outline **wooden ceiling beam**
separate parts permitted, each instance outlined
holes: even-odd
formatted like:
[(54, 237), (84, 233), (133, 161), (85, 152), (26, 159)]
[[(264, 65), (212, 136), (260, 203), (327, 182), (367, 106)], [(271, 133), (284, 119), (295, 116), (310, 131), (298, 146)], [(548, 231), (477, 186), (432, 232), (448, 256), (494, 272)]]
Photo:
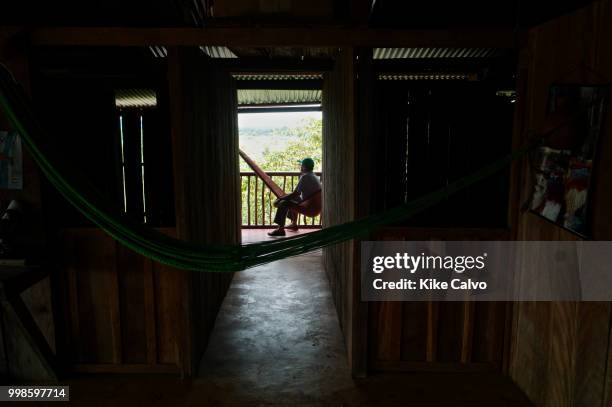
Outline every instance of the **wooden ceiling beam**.
[(319, 73), (331, 70), (333, 66), (333, 59), (312, 59), (300, 61), (296, 61), (296, 59), (286, 58), (263, 58), (241, 57), (242, 58), (222, 59), (214, 59), (216, 65), (232, 73), (300, 73), (304, 74), (309, 73)]
[(424, 30), (386, 29), (315, 25), (306, 27), (217, 27), (195, 28), (133, 28), (99, 27), (91, 28), (67, 27), (37, 28), (29, 32), (32, 45), (47, 46), (144, 46), (153, 45), (176, 46), (213, 45), (263, 47), (293, 46), (298, 47), (476, 47), (513, 48), (517, 46), (516, 31), (503, 29), (471, 30)]

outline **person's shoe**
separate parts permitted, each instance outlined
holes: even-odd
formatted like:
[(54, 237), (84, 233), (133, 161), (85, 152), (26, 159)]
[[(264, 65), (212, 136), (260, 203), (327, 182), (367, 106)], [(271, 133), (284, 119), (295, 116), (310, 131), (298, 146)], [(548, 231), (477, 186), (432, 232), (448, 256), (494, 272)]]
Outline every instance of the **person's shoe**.
[(299, 226), (297, 224), (293, 224), (293, 223), (289, 225), (284, 228), (287, 229), (293, 232), (297, 232), (299, 230)]
[(269, 236), (285, 236), (286, 234), (284, 228), (278, 228), (268, 233)]

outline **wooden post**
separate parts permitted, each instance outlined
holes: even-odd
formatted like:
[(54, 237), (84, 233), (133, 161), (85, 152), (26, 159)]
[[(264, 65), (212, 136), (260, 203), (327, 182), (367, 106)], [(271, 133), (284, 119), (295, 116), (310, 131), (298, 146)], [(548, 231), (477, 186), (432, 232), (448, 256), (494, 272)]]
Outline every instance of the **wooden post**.
[[(182, 87), (181, 62), (179, 56), (179, 51), (177, 47), (170, 47), (168, 51), (168, 84), (169, 100), (171, 108), (171, 128), (174, 182), (176, 229), (176, 237), (180, 239), (187, 239), (184, 172), (183, 168), (184, 138), (182, 107), (183, 102)], [(192, 334), (191, 330), (192, 322), (192, 294), (191, 287), (193, 283), (191, 273), (181, 270), (175, 270), (181, 274), (182, 285), (181, 289), (183, 298), (181, 306), (182, 313), (180, 326), (182, 332), (176, 334), (179, 336), (177, 343), (181, 344), (178, 348), (181, 371), (183, 376), (190, 376), (194, 373), (191, 358), (192, 352)]]

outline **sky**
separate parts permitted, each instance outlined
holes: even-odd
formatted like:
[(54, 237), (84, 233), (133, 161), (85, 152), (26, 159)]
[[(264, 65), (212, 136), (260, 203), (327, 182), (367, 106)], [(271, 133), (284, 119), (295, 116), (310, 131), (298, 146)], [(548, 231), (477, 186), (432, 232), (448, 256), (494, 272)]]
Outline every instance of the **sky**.
[(301, 125), (302, 120), (306, 118), (321, 118), (321, 111), (316, 111), (314, 112), (294, 112), (272, 113), (238, 113), (238, 120), (239, 128), (271, 128), (294, 127)]

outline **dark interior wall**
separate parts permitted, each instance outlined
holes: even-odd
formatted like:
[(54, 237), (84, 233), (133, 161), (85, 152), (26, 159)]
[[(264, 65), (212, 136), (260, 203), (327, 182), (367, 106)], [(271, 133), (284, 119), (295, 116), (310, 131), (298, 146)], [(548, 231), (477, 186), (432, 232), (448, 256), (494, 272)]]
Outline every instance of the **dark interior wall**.
[[(123, 211), (119, 115), (124, 116), (124, 138), (127, 158), (129, 152), (140, 148), (139, 116), (143, 115), (145, 175), (149, 225), (159, 227), (174, 227), (172, 162), (165, 64), (149, 55), (144, 50), (125, 48), (62, 48), (36, 50), (33, 54), (33, 96), (36, 112), (48, 136), (39, 142), (49, 151), (57, 164), (62, 165), (72, 181), (90, 186), (103, 204), (117, 212)], [(90, 222), (83, 217), (48, 184), (43, 182), (44, 210), (50, 231), (68, 227), (92, 226)], [(115, 93), (116, 89), (150, 89), (156, 92), (158, 106), (154, 108), (118, 110), (115, 105)], [(131, 203), (142, 196), (139, 183), (129, 183), (132, 177), (128, 177), (128, 214), (135, 215)], [(142, 217), (135, 217), (136, 221), (142, 221)], [(129, 176), (131, 169), (126, 167)]]
[[(175, 163), (175, 174), (181, 179), (177, 181), (177, 228), (181, 239), (201, 244), (240, 244), (241, 204), (238, 153), (237, 106), (235, 83), (229, 74), (217, 68), (196, 49), (171, 50), (169, 63), (177, 65), (171, 71), (171, 92), (179, 98), (174, 107), (173, 128)], [(192, 348), (192, 366), (196, 368), (204, 351), (219, 308), (231, 281), (232, 273), (216, 273), (194, 272), (190, 274), (191, 294)]]
[[(612, 314), (610, 303), (538, 303), (515, 303), (510, 373), (512, 377), (537, 406), (607, 406), (611, 404), (612, 374), (610, 367), (610, 322)], [(523, 130), (517, 134), (517, 139), (524, 141), (529, 133), (537, 132), (544, 124), (550, 85), (556, 83), (610, 84), (612, 76), (612, 27), (609, 23), (612, 19), (612, 0), (603, 0), (586, 8), (533, 29), (529, 33), (527, 48), (523, 50), (520, 75), (522, 93), (519, 93), (520, 112), (516, 127)], [(612, 162), (612, 110), (609, 102), (599, 145), (599, 156), (594, 165), (593, 203), (591, 225), (593, 238), (597, 240), (612, 240), (612, 197), (609, 180)], [(517, 210), (517, 236), (519, 240), (578, 240), (578, 237), (528, 212), (522, 213)], [(517, 171), (522, 173), (514, 203), (518, 208), (529, 199), (532, 189), (531, 175), (527, 163), (523, 162)]]
[(525, 0), (501, 0), (494, 2), (483, 0), (475, 0), (468, 3), (445, 0), (437, 0), (416, 3), (412, 2), (402, 2), (390, 0), (379, 0), (374, 3), (372, 23), (384, 26), (393, 26), (417, 28), (480, 27), (510, 28), (521, 27), (530, 27), (589, 4), (593, 0), (541, 0), (536, 2)]
[[(138, 137), (138, 115), (142, 114), (145, 121), (145, 159), (155, 164), (147, 170), (150, 187), (149, 204), (159, 208), (169, 208), (162, 217), (153, 215), (153, 220), (167, 219), (167, 224), (149, 223), (153, 226), (171, 226), (159, 229), (164, 233), (201, 244), (234, 244), (240, 241), (240, 207), (235, 89), (232, 78), (208, 64), (199, 52), (182, 51), (180, 57), (170, 59), (169, 67), (132, 48), (109, 50), (103, 48), (87, 51), (64, 48), (58, 51), (42, 50), (34, 58), (34, 104), (49, 135), (43, 142), (66, 168), (73, 168), (116, 210), (122, 210), (121, 172), (118, 167), (118, 114), (126, 117), (125, 137)], [(129, 251), (89, 223), (47, 184), (43, 200), (47, 223), (47, 234), (51, 236), (59, 270), (55, 295), (61, 298), (58, 331), (60, 357), (70, 369), (79, 371), (120, 373), (139, 372), (194, 373), (213, 325), (219, 307), (231, 280), (231, 274), (207, 273), (190, 273), (164, 266)], [(158, 108), (139, 112), (117, 112), (114, 103), (114, 90), (122, 88), (148, 88), (157, 91)]]
[[(443, 187), (507, 154), (511, 149), (514, 107), (508, 100), (495, 95), (496, 91), (508, 87), (507, 78), (478, 81), (377, 81), (377, 66), (371, 63), (371, 52), (365, 49), (343, 50), (337, 57), (333, 70), (325, 75), (323, 95), (324, 131), (323, 151), (324, 225), (333, 225), (400, 205), (429, 192)], [(404, 310), (396, 304), (374, 304), (366, 308), (359, 297), (358, 243), (352, 242), (324, 249), (325, 267), (329, 277), (353, 372), (359, 374), (366, 372), (366, 365), (371, 370), (391, 370), (448, 369), (460, 365), (501, 371), (504, 354), (506, 305), (474, 307), (463, 304), (431, 304)], [(393, 231), (385, 230), (371, 237), (375, 239), (390, 240), (443, 238), (472, 240), (480, 236), (507, 239), (509, 170), (453, 197), (407, 221), (393, 225)], [(481, 338), (489, 338), (486, 347), (479, 342)], [(421, 323), (430, 328), (421, 332)], [(489, 323), (474, 322), (486, 319)], [(414, 342), (417, 335), (421, 343)]]
[[(372, 126), (367, 148), (359, 148), (358, 166), (364, 160), (371, 160), (372, 164), (358, 171), (357, 189), (370, 190), (370, 196), (362, 196), (357, 205), (370, 205), (372, 213), (401, 205), (445, 186), (504, 156), (511, 149), (514, 107), (509, 99), (496, 96), (497, 90), (514, 87), (512, 56), (498, 60), (479, 61), (479, 69), (493, 72), (474, 81), (427, 80), (419, 81), (376, 80), (378, 73), (390, 68), (388, 64), (375, 64), (370, 101)], [(367, 367), (370, 372), (487, 371), (496, 375), (503, 374), (507, 351), (509, 306), (504, 303), (448, 303), (431, 301), (417, 303), (403, 302), (374, 302), (367, 305)], [(405, 221), (375, 231), (369, 239), (394, 241), (411, 240), (505, 240), (509, 239), (508, 208), (509, 171), (505, 171), (453, 196)], [(413, 61), (394, 61), (393, 67), (400, 72), (415, 69)], [(477, 68), (462, 61), (446, 61), (468, 72)], [(358, 143), (364, 142), (362, 131), (368, 126), (367, 121), (360, 125)], [(423, 61), (422, 65), (434, 66), (435, 62)], [(365, 75), (360, 72), (359, 81), (363, 81)]]
[[(354, 219), (355, 182), (354, 163), (355, 146), (354, 123), (354, 82), (353, 51), (349, 49), (342, 49), (337, 56), (333, 70), (325, 74), (323, 92), (323, 211), (323, 227), (344, 223)], [(351, 357), (353, 348), (353, 286), (354, 282), (353, 267), (354, 243), (350, 241), (345, 243), (323, 248), (324, 264), (330, 282), (334, 300), (345, 339), (350, 364), (354, 363)]]
[[(53, 270), (53, 295), (56, 300), (57, 355), (66, 369), (87, 372), (160, 372), (175, 373), (188, 371), (184, 362), (188, 357), (180, 345), (188, 330), (184, 300), (184, 276), (182, 272), (149, 260), (127, 249), (90, 223), (72, 207), (47, 183), (42, 181), (42, 203), (44, 214), (44, 228), (49, 244), (48, 267)], [(134, 125), (125, 134), (127, 144), (139, 147), (140, 139), (138, 116), (143, 114), (146, 184), (150, 215), (147, 223), (170, 235), (174, 235), (174, 216), (172, 159), (165, 64), (138, 49), (37, 48), (31, 53), (32, 99), (46, 136), (39, 141), (50, 157), (79, 189), (84, 183), (91, 186), (104, 206), (119, 214), (123, 209), (121, 188), (119, 114), (129, 115)], [(158, 108), (140, 111), (120, 112), (115, 108), (115, 89), (143, 88), (152, 89), (157, 93)], [(137, 184), (130, 193), (137, 196), (142, 192)]]
[[(502, 85), (492, 81), (376, 81), (375, 119), (376, 137), (376, 206), (379, 211), (406, 203), (423, 195), (441, 188), (508, 154), (511, 148), (513, 105), (506, 99), (495, 95)], [(428, 227), (507, 227), (507, 211), (509, 171), (504, 171), (452, 196), (415, 217), (402, 222), (397, 226)]]
[[(41, 206), (40, 195), (40, 177), (37, 166), (30, 157), (26, 150), (24, 153), (24, 183), (22, 190), (4, 190), (0, 191), (0, 202), (3, 211), (11, 199), (16, 199), (20, 200), (32, 208), (33, 212), (38, 212), (36, 219), (35, 225), (32, 225), (30, 232), (36, 235), (36, 239), (43, 240), (42, 228), (39, 227)], [(15, 42), (15, 36), (18, 29), (0, 28), (0, 60), (11, 72), (14, 77), (28, 94), (31, 92), (30, 74), (31, 70), (30, 63), (26, 52), (15, 47), (19, 46)], [(3, 114), (0, 114), (0, 130), (6, 130), (10, 128), (8, 121)]]
[(151, 27), (184, 25), (183, 12), (179, 1), (157, 0), (133, 0), (128, 2), (116, 0), (90, 2), (86, 3), (70, 0), (62, 0), (53, 3), (49, 3), (40, 1), (6, 2), (0, 5), (0, 22), (7, 25), (43, 25), (52, 26), (56, 25), (75, 26), (147, 26)]
[[(105, 198), (119, 208), (119, 186), (121, 181), (117, 176), (117, 163), (115, 150), (116, 142), (116, 126), (113, 88), (97, 82), (94, 78), (51, 78), (35, 82), (34, 99), (38, 116), (49, 137), (44, 141), (46, 148), (52, 147), (55, 157), (63, 157), (58, 160), (65, 164), (68, 157), (70, 166), (78, 169), (78, 174), (83, 176)], [(44, 182), (45, 219), (54, 223), (55, 227), (85, 226), (91, 224), (80, 213), (63, 199), (52, 186)]]
[[(23, 190), (0, 190), (0, 210), (4, 211), (10, 201), (14, 199), (21, 202), (27, 215), (27, 220), (22, 234), (25, 242), (38, 249), (44, 247), (45, 239), (41, 222), (41, 208), (40, 175), (37, 167), (26, 150), (23, 151)], [(51, 292), (51, 286), (49, 278), (45, 278), (22, 294), (22, 298), (52, 349), (55, 349), (55, 331), (53, 323)], [(11, 72), (27, 93), (31, 91), (30, 74), (30, 66), (27, 54), (16, 47), (14, 36), (18, 30), (4, 27), (0, 27), (0, 60)], [(18, 348), (12, 348), (10, 339), (5, 343), (0, 342), (0, 375), (6, 375), (10, 365), (12, 374), (21, 375), (30, 378), (35, 377), (41, 373), (35, 360), (26, 358), (30, 355), (24, 352), (23, 346), (28, 344), (19, 337)], [(3, 315), (3, 325), (7, 332), (15, 332), (19, 328), (5, 311)], [(0, 112), (0, 130), (8, 130), (12, 128), (4, 114)], [(0, 336), (4, 341), (6, 332), (0, 332)], [(16, 360), (21, 361), (20, 365), (16, 366)]]

